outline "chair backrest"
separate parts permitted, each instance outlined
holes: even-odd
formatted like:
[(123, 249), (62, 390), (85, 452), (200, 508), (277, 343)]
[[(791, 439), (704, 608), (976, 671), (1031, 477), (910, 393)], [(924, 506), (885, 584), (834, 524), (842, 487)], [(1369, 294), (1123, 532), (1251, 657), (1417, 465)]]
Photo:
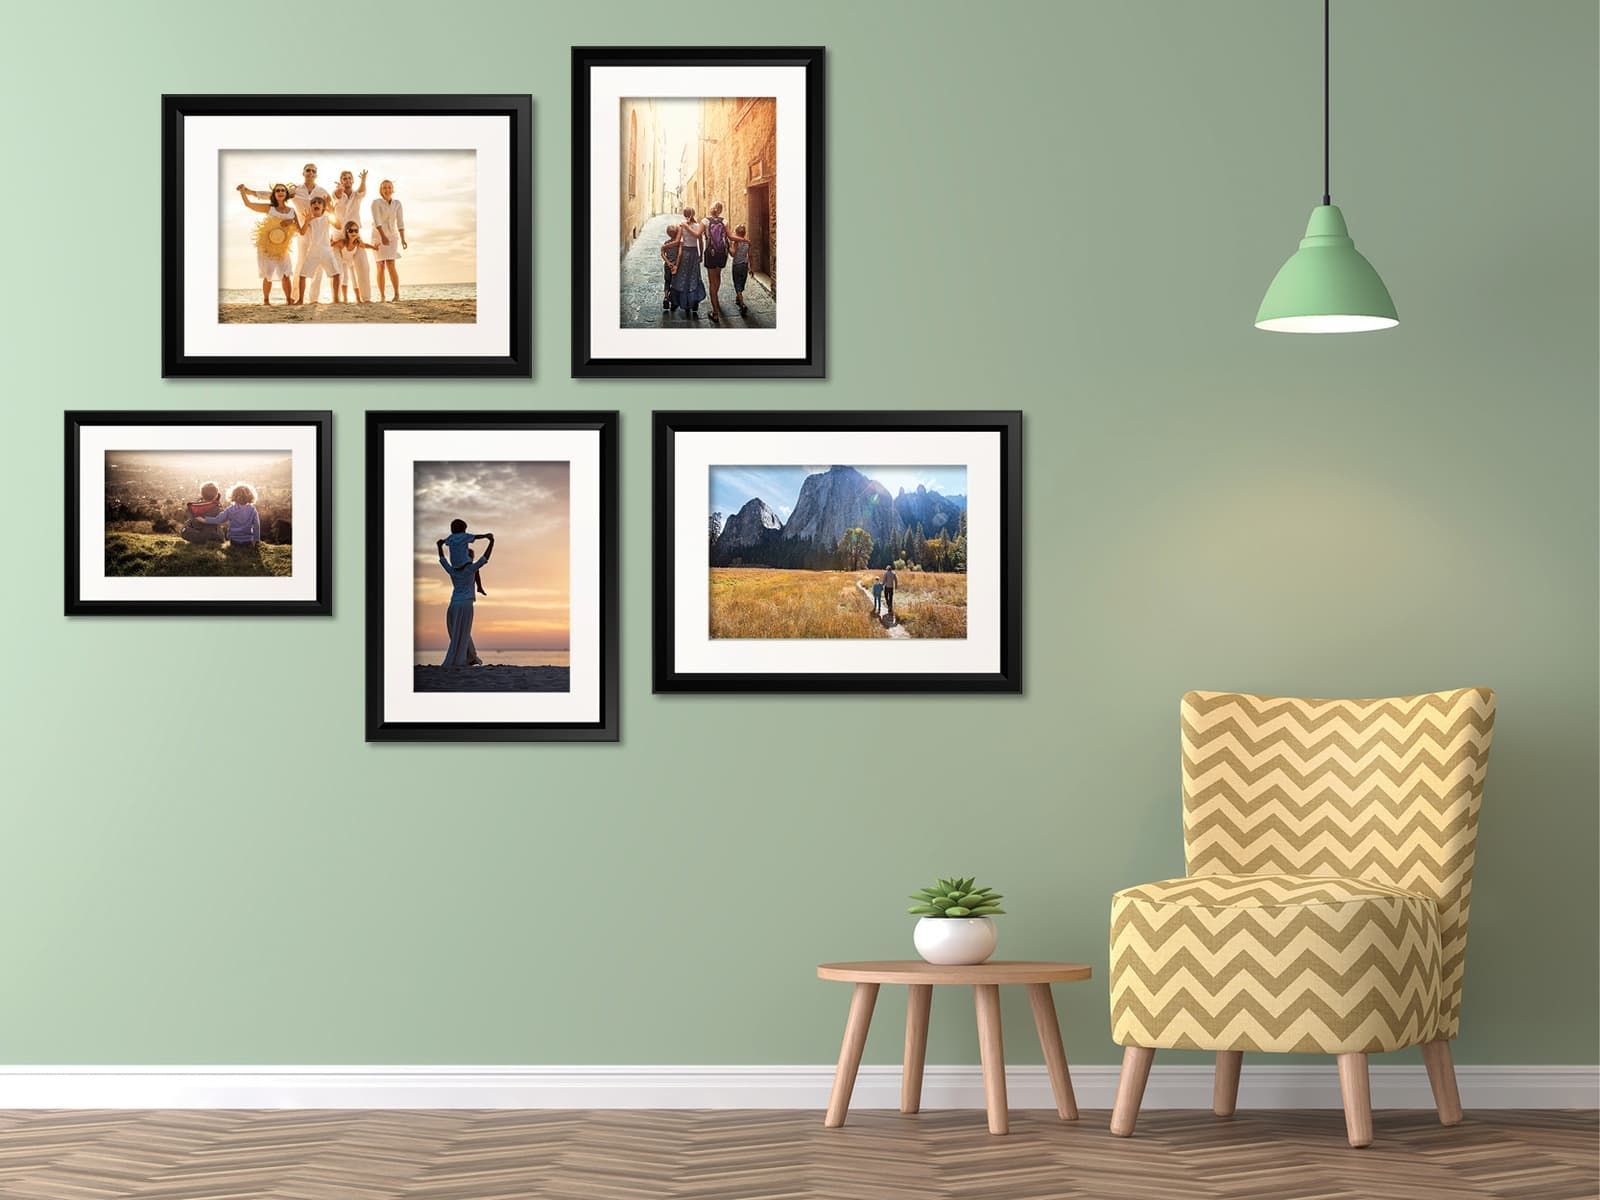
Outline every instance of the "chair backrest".
[(1316, 700), (1205, 692), (1187, 693), (1181, 704), (1184, 830), (1187, 873), (1283, 873), (1352, 876), (1399, 887), (1434, 899), (1439, 911), (1443, 971), (1439, 1036), (1452, 1039), (1457, 1033), (1479, 810), (1495, 715), (1495, 696), (1487, 687), (1369, 700)]

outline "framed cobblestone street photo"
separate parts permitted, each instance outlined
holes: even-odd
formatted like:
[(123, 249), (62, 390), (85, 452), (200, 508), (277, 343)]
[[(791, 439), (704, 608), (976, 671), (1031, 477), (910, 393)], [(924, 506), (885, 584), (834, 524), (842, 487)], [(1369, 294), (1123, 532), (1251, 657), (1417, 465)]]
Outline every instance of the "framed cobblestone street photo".
[(820, 47), (721, 48), (573, 48), (573, 377), (824, 377), (824, 49)]

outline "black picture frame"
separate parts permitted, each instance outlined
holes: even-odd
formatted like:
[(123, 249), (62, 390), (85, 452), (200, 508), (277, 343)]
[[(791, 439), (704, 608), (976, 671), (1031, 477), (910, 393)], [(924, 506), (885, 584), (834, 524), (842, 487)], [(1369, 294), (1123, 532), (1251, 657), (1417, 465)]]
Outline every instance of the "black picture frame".
[[(299, 95), (284, 93), (268, 95), (191, 94), (162, 95), (161, 353), (163, 378), (210, 377), (532, 377), (532, 148), (532, 98), (528, 95)], [(264, 115), (319, 116), (501, 116), (508, 119), (511, 197), (507, 252), (510, 266), (509, 353), (503, 356), (206, 356), (186, 354), (183, 337), (185, 263), (182, 230), (181, 174), (183, 169), (184, 121), (191, 116), (259, 116)]]
[[(612, 47), (578, 46), (572, 48), (572, 377), (577, 378), (826, 378), (825, 180), (826, 140), (825, 46), (714, 47)], [(591, 235), (589, 82), (593, 67), (702, 67), (707, 66), (804, 67), (807, 123), (805, 162), (807, 299), (803, 312), (806, 351), (802, 357), (723, 360), (684, 358), (601, 358), (591, 354), (589, 250)]]
[[(332, 616), (332, 413), (328, 411), (179, 411), (69, 410), (64, 413), (65, 483), (69, 506), (65, 555), (64, 610), (66, 616)], [(181, 600), (135, 601), (82, 599), (79, 566), (82, 477), (79, 468), (82, 429), (97, 425), (134, 426), (253, 425), (309, 426), (315, 428), (316, 514), (315, 598), (308, 600)]]
[[(367, 411), (366, 416), (366, 686), (365, 715), (367, 742), (516, 741), (560, 741), (615, 742), (619, 740), (620, 668), (618, 412), (614, 411), (513, 411), (453, 412)], [(593, 430), (599, 433), (600, 717), (592, 722), (402, 722), (385, 720), (383, 708), (384, 597), (382, 580), (384, 517), (384, 434), (398, 430), (532, 430)]]
[[(660, 693), (1020, 693), (1022, 689), (1022, 413), (1018, 411), (839, 411), (787, 412), (654, 411), (653, 416), (653, 565), (653, 692)], [(680, 433), (812, 431), (949, 431), (998, 432), (1001, 436), (999, 493), (1001, 505), (999, 670), (991, 673), (711, 673), (678, 671), (675, 659), (674, 527), (675, 465), (674, 438)]]

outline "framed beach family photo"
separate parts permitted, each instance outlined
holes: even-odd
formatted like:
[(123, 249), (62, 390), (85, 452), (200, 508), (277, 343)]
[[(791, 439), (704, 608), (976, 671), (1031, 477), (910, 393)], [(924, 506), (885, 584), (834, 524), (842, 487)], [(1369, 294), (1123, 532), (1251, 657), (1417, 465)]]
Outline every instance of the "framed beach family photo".
[(653, 435), (654, 473), (653, 679), (655, 692), (1015, 692), (1021, 691), (1021, 412), (822, 412), (655, 412)]
[(162, 376), (531, 376), (531, 97), (515, 95), (169, 95), (162, 97)]
[(68, 511), (65, 562), (65, 613), (72, 615), (332, 615), (331, 412), (253, 412), (69, 411), (65, 412), (65, 480)]
[(825, 51), (823, 47), (574, 47), (572, 52), (573, 122), (572, 373), (574, 377), (825, 377), (824, 267)]
[(619, 707), (617, 413), (610, 412), (367, 413), (367, 607), (366, 740), (617, 740)]

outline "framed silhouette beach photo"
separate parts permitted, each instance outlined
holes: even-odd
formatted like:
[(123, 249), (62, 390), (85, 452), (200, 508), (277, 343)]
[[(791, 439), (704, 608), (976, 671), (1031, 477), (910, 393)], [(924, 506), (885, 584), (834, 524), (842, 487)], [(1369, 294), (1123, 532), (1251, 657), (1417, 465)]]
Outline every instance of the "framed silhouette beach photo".
[(654, 433), (654, 685), (656, 691), (1019, 691), (1021, 635), (1021, 425), (1019, 413), (768, 413), (656, 412)]
[(526, 96), (168, 96), (162, 101), (162, 371), (171, 376), (531, 376), (531, 98)]
[(616, 740), (618, 706), (617, 487), (617, 417), (616, 413), (367, 413), (367, 740)]

